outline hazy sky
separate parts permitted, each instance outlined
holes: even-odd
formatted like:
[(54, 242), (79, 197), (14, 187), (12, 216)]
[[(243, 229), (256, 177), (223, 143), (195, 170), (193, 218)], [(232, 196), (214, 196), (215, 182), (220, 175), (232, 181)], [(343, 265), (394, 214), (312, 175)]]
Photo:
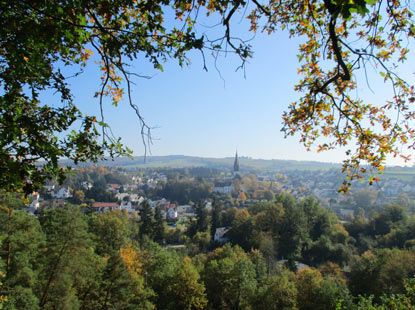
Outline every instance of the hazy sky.
[[(173, 59), (164, 65), (164, 72), (157, 72), (144, 62), (136, 62), (131, 70), (144, 75), (152, 75), (150, 80), (136, 78), (133, 93), (134, 101), (150, 126), (156, 127), (153, 131), (154, 143), (151, 148), (152, 155), (181, 154), (208, 157), (224, 157), (233, 156), (237, 148), (239, 155), (254, 158), (308, 160), (339, 162), (344, 158), (342, 149), (324, 153), (308, 152), (298, 142), (299, 136), (285, 139), (280, 131), (282, 113), (299, 95), (294, 92), (293, 87), (298, 80), (297, 71), (297, 48), (300, 41), (296, 39), (289, 39), (285, 33), (277, 33), (270, 36), (263, 34), (257, 35), (252, 42), (254, 56), (246, 66), (245, 77), (242, 71), (234, 72), (240, 63), (234, 55), (219, 58), (217, 64), (221, 74), (216, 71), (212, 56), (206, 55), (209, 72), (203, 71), (202, 55), (196, 51), (189, 55), (192, 63), (189, 67), (180, 68)], [(106, 120), (113, 128), (115, 134), (121, 136), (126, 144), (133, 149), (135, 155), (143, 155), (144, 150), (139, 132), (138, 120), (126, 102), (121, 102), (118, 108), (114, 109), (108, 104), (105, 110)], [(96, 68), (90, 66), (83, 75), (69, 81), (83, 110), (90, 114), (98, 114), (98, 102), (92, 96), (98, 88), (100, 80)], [(371, 85), (376, 95), (367, 90), (367, 84), (363, 83), (358, 87), (359, 95), (364, 95), (370, 100), (386, 100), (383, 85)], [(405, 69), (411, 72), (415, 71), (413, 62)], [(399, 164), (397, 160), (388, 163)]]

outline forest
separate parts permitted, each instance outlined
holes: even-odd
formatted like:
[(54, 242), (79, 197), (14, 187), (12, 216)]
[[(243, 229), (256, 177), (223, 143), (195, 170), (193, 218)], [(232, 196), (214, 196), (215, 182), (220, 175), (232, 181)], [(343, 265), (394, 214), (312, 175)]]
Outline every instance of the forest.
[[(14, 195), (2, 195), (0, 215), (0, 259), (1, 281), (0, 292), (2, 309), (213, 309), (217, 310), (238, 309), (412, 309), (415, 299), (415, 224), (415, 216), (407, 214), (407, 210), (397, 205), (388, 206), (370, 217), (360, 214), (351, 222), (343, 225), (331, 211), (323, 208), (312, 197), (297, 201), (289, 194), (280, 194), (271, 202), (258, 203), (245, 209), (225, 208), (215, 202), (210, 212), (200, 203), (195, 207), (196, 215), (186, 230), (167, 226), (158, 208), (154, 210), (145, 202), (139, 216), (130, 216), (126, 211), (110, 211), (100, 214), (93, 212), (83, 212), (79, 206), (68, 204), (56, 207), (43, 208), (37, 217), (19, 209), (19, 198)], [(217, 227), (227, 227), (227, 243), (219, 243), (213, 239)], [(169, 245), (173, 243), (185, 245), (176, 247)]]

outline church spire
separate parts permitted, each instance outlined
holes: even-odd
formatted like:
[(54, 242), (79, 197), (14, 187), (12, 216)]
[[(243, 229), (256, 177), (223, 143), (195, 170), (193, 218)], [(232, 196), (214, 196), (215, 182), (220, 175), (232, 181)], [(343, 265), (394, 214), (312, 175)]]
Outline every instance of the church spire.
[(238, 155), (237, 151), (236, 151), (234, 163), (234, 173), (239, 172), (239, 162)]

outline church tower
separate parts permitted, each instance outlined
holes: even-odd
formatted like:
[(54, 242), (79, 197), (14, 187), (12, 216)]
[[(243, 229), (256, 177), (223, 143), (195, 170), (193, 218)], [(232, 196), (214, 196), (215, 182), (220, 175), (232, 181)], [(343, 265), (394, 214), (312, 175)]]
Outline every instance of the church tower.
[(235, 155), (234, 166), (234, 174), (238, 172), (239, 172), (239, 160), (237, 151)]
[(237, 151), (235, 155), (233, 174), (233, 178), (234, 180), (236, 178), (241, 179), (241, 177), (239, 173), (240, 167), (238, 155)]

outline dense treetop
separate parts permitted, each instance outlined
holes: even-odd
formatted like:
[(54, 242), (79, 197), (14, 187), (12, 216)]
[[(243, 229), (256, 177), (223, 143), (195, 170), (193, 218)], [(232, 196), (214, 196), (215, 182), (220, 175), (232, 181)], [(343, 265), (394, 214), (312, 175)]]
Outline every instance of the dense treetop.
[[(402, 207), (392, 205), (367, 219), (360, 216), (344, 227), (331, 212), (323, 208), (313, 199), (296, 200), (287, 194), (281, 194), (273, 202), (259, 203), (247, 209), (226, 208), (216, 203), (211, 213), (207, 213), (203, 205), (199, 205), (197, 215), (185, 230), (161, 224), (157, 208), (154, 214), (147, 204), (140, 213), (140, 217), (123, 211), (110, 211), (100, 214), (82, 212), (80, 208), (69, 204), (41, 209), (39, 216), (32, 216), (20, 208), (17, 201), (2, 196), (0, 203), (0, 309), (161, 309), (174, 310), (179, 309), (240, 310), (293, 309), (303, 310), (314, 309), (412, 309), (415, 305), (414, 293), (415, 259), (415, 216), (406, 214)], [(211, 230), (226, 224), (230, 230), (226, 236), (230, 241), (224, 244), (214, 240)], [(170, 243), (174, 234), (183, 246), (177, 247), (160, 246)]]

